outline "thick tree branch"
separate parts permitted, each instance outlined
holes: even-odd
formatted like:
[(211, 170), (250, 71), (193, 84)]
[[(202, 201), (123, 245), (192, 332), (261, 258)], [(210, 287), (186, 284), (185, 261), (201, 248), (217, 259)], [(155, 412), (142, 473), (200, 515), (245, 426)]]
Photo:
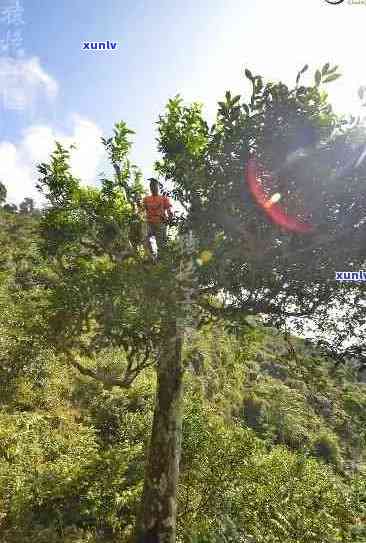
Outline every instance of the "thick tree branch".
[(122, 378), (113, 377), (99, 370), (95, 370), (84, 366), (77, 360), (75, 354), (68, 350), (65, 353), (69, 364), (79, 371), (82, 375), (90, 377), (108, 386), (116, 386), (120, 388), (129, 388), (140, 372), (144, 369), (154, 364), (154, 362), (146, 363), (149, 355), (145, 353), (143, 361), (135, 366), (134, 369), (130, 360)]
[(121, 388), (128, 388), (130, 384), (127, 379), (120, 379), (104, 374), (99, 371), (88, 368), (79, 363), (75, 358), (70, 355), (67, 358), (70, 365), (77, 369), (81, 374), (92, 378), (99, 381), (108, 386), (117, 386)]
[(277, 307), (264, 303), (258, 302), (254, 304), (245, 304), (239, 307), (233, 306), (224, 307), (224, 308), (215, 307), (207, 302), (200, 300), (199, 305), (203, 308), (216, 316), (221, 318), (228, 317), (243, 316), (244, 313), (253, 314), (259, 314), (259, 313), (280, 315), (286, 317), (294, 317), (298, 318), (303, 317), (307, 317), (311, 315), (311, 311), (305, 312), (286, 312), (281, 309), (281, 307)]

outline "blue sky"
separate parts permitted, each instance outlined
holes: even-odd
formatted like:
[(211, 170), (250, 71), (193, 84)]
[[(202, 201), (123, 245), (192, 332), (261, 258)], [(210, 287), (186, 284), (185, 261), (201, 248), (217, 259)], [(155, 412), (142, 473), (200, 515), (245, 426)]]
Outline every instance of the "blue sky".
[[(366, 83), (366, 70), (363, 60), (366, 5), (352, 5), (349, 0), (338, 6), (329, 5), (325, 0), (190, 0), (183, 1), (65, 0), (61, 2), (47, 2), (43, 0), (19, 0), (24, 9), (22, 32), (24, 56), (17, 60), (17, 84), (10, 84), (7, 74), (8, 66), (15, 61), (4, 53), (0, 54), (0, 90), (6, 88), (10, 97), (12, 92), (24, 93), (22, 111), (12, 110), (0, 94), (0, 178), (8, 188), (9, 200), (17, 203), (25, 196), (35, 196), (36, 162), (47, 159), (55, 137), (66, 143), (74, 142), (80, 147), (72, 162), (73, 172), (89, 184), (96, 183), (98, 173), (104, 169), (106, 161), (98, 138), (111, 134), (114, 123), (122, 119), (136, 132), (132, 158), (148, 178), (153, 172), (153, 163), (156, 158), (156, 122), (169, 98), (180, 93), (187, 102), (197, 100), (203, 103), (206, 118), (213, 123), (217, 104), (227, 89), (246, 96), (250, 88), (242, 74), (245, 66), (269, 79), (292, 83), (298, 70), (307, 62), (312, 67), (311, 74), (327, 61), (340, 65), (344, 78), (328, 87), (336, 109), (343, 112), (358, 111), (357, 89)], [(115, 51), (82, 51), (82, 41), (116, 41), (118, 45)], [(17, 0), (0, 0), (0, 8), (13, 3)], [(6, 29), (4, 23), (0, 28), (0, 41)]]

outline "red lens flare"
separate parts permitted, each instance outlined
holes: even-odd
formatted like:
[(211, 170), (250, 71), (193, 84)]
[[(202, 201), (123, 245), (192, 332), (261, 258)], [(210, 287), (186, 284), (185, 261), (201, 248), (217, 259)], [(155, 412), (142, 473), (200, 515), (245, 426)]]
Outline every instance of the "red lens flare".
[[(253, 196), (258, 204), (266, 213), (272, 221), (285, 230), (303, 233), (310, 233), (314, 231), (314, 228), (311, 224), (301, 221), (298, 217), (287, 214), (281, 205), (277, 203), (280, 199), (279, 193), (274, 194), (272, 197), (268, 197), (258, 179), (259, 177), (259, 166), (255, 158), (250, 158), (246, 166), (245, 174), (248, 185)], [(268, 174), (261, 168), (266, 175), (268, 178)]]

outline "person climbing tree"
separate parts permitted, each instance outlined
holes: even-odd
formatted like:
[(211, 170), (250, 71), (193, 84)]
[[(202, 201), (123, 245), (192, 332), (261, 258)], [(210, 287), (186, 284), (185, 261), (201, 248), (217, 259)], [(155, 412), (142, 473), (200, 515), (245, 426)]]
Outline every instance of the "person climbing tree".
[(143, 206), (146, 212), (147, 226), (147, 246), (150, 253), (154, 258), (154, 251), (150, 240), (155, 237), (158, 253), (160, 253), (165, 249), (167, 241), (167, 224), (174, 218), (171, 209), (172, 205), (168, 197), (159, 195), (159, 182), (154, 178), (150, 178), (150, 185), (151, 195), (147, 196), (143, 199)]

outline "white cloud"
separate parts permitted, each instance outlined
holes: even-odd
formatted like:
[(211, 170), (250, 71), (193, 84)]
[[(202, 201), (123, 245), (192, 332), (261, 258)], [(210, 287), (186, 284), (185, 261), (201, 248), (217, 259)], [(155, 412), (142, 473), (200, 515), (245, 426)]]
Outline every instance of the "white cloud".
[(8, 200), (14, 203), (19, 203), (22, 199), (23, 195), (35, 196), (34, 191), (34, 186), (31, 169), (28, 163), (19, 159), (17, 147), (11, 143), (7, 142), (0, 142), (0, 179), (5, 185), (8, 191)]
[(71, 167), (73, 174), (81, 179), (85, 184), (92, 184), (95, 180), (97, 167), (100, 163), (105, 151), (103, 146), (100, 140), (102, 136), (102, 131), (92, 122), (82, 118), (78, 115), (74, 115), (74, 132), (72, 137), (59, 138), (59, 141), (67, 145), (75, 144), (76, 148), (71, 155)]
[(0, 95), (4, 109), (29, 109), (37, 99), (51, 99), (55, 98), (58, 92), (58, 83), (41, 67), (39, 58), (35, 57), (24, 59), (16, 59), (8, 57), (4, 57), (0, 59)]
[(35, 186), (38, 178), (37, 165), (41, 162), (47, 162), (55, 146), (55, 141), (58, 141), (68, 149), (72, 143), (77, 147), (70, 151), (71, 157), (70, 164), (73, 175), (80, 178), (83, 184), (93, 185), (97, 180), (98, 169), (105, 153), (104, 148), (100, 140), (102, 133), (101, 129), (94, 123), (75, 114), (72, 119), (73, 127), (71, 135), (55, 131), (52, 127), (43, 125), (33, 125), (24, 130), (20, 143), (16, 145), (6, 141), (0, 142), (0, 179), (6, 186), (8, 193), (7, 201), (19, 204), (25, 196), (34, 198), (39, 204), (42, 200), (39, 193)]

